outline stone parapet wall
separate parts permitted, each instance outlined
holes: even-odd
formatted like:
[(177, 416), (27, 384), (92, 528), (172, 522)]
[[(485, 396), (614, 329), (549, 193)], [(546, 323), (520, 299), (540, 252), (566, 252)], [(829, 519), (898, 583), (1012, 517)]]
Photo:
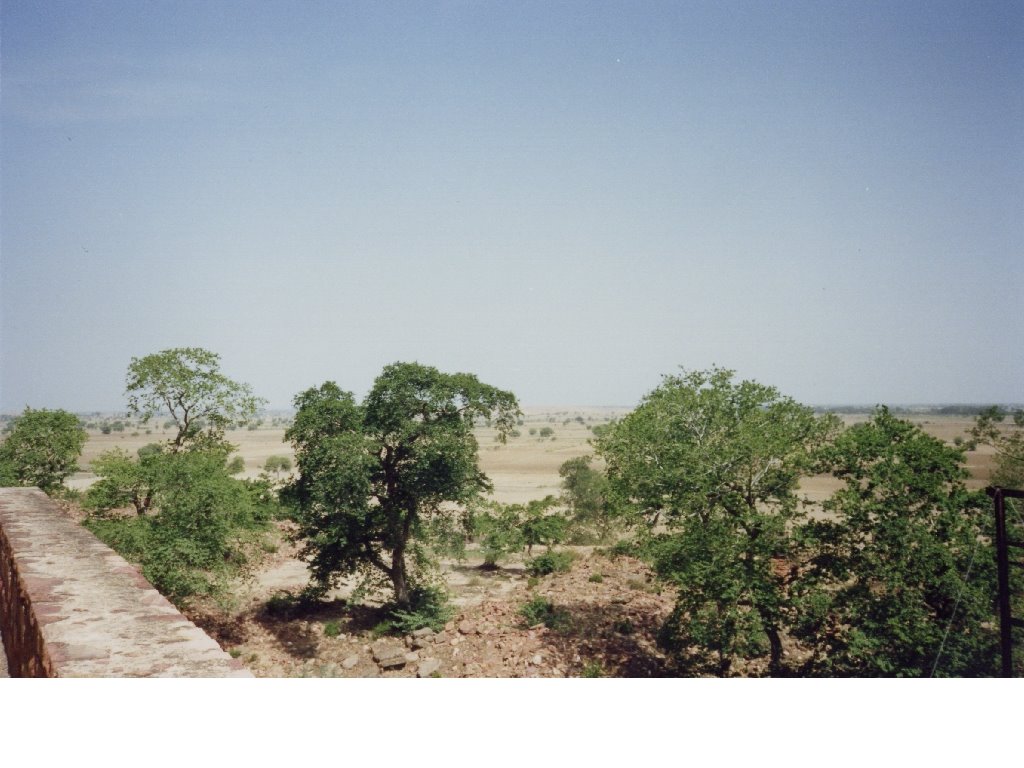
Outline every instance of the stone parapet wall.
[(66, 515), (39, 489), (1, 488), (0, 493), (0, 630), (11, 676), (48, 677), (248, 677), (252, 676), (152, 587), (135, 568)]

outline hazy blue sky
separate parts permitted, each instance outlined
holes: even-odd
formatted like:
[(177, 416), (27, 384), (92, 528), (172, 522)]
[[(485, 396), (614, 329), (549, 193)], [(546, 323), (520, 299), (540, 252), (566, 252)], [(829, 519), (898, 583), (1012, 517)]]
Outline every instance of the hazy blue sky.
[(633, 404), (668, 372), (719, 363), (809, 403), (1024, 401), (1024, 3), (1018, 2), (580, 2), (5, 2), (0, 6), (2, 73), (0, 408), (57, 407), (79, 410), (123, 408), (123, 380), (130, 358), (174, 346), (202, 346), (221, 353), (226, 374), (248, 382), (276, 408), (328, 378), (362, 395), (384, 364), (405, 359), (473, 373), (533, 404)]

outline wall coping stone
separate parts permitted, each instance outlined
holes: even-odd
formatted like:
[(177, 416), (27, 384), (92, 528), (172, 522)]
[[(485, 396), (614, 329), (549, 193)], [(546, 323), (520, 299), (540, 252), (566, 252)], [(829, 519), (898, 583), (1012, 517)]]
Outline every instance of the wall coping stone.
[(58, 677), (251, 677), (250, 673), (152, 587), (135, 568), (58, 508), (42, 491), (34, 488), (0, 488), (0, 628), (11, 676)]

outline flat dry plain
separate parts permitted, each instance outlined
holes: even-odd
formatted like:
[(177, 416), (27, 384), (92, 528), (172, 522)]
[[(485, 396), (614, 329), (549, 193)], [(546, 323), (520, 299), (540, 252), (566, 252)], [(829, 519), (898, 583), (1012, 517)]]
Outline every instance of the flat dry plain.
[[(522, 503), (560, 492), (559, 466), (568, 459), (591, 453), (592, 428), (628, 412), (628, 408), (609, 408), (556, 406), (524, 408), (523, 424), (517, 428), (521, 435), (503, 444), (496, 442), (494, 429), (477, 428), (481, 466), (494, 483), (494, 499), (504, 503)], [(262, 427), (256, 430), (237, 430), (229, 433), (229, 439), (235, 444), (246, 465), (245, 477), (257, 477), (268, 457), (275, 455), (293, 457), (291, 446), (283, 441), (284, 429)], [(70, 486), (82, 489), (94, 482), (96, 476), (88, 471), (90, 462), (103, 451), (119, 447), (133, 454), (146, 443), (170, 439), (173, 433), (156, 428), (146, 435), (144, 428), (137, 434), (127, 432), (104, 435), (97, 431), (91, 431), (80, 463), (84, 470), (68, 480)], [(965, 437), (973, 422), (971, 418), (926, 415), (909, 418), (930, 434), (949, 443), (959, 436)], [(969, 487), (984, 488), (991, 474), (993, 458), (991, 448), (983, 447), (968, 454)], [(802, 490), (811, 501), (818, 501), (826, 497), (839, 485), (832, 477), (810, 477), (803, 481)], [(847, 425), (866, 420), (867, 415), (841, 415)], [(539, 431), (546, 427), (553, 429), (553, 437), (540, 438)]]

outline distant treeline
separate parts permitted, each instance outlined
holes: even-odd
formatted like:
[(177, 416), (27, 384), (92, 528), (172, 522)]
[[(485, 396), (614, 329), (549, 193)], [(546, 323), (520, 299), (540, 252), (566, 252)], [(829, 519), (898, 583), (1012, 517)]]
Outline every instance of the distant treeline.
[[(991, 407), (990, 403), (985, 405), (973, 404), (892, 406), (887, 407), (891, 413), (899, 415), (941, 415), (974, 417)], [(824, 405), (813, 407), (816, 414), (830, 413), (853, 414), (865, 414), (869, 415), (875, 412), (877, 405)], [(1006, 411), (1011, 412), (1024, 407), (1020, 404), (1003, 404), (999, 407)]]

